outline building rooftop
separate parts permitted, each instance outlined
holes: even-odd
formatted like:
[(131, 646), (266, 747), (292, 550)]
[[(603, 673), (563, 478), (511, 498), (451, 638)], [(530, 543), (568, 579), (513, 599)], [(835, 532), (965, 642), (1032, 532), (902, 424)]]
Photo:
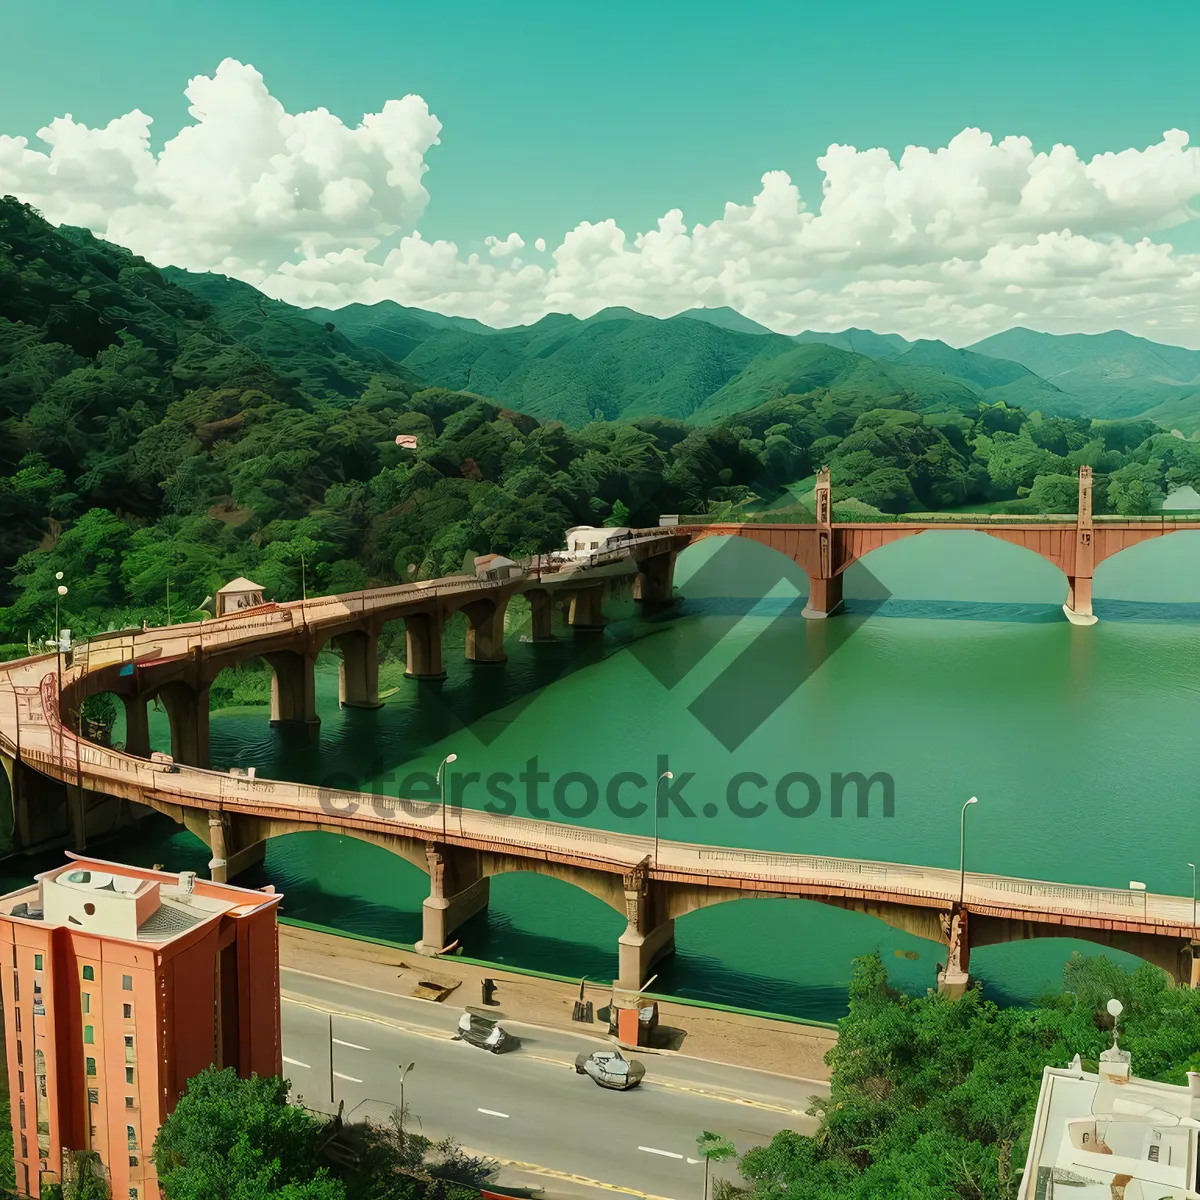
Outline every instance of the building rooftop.
[(1117, 1048), (1115, 1036), (1113, 1048), (1102, 1055), (1096, 1074), (1082, 1069), (1078, 1056), (1068, 1068), (1045, 1068), (1019, 1200), (1047, 1200), (1068, 1195), (1074, 1200), (1108, 1200), (1120, 1194), (1127, 1200), (1197, 1200), (1198, 1188), (1197, 1136), (1200, 1131), (1200, 1074), (1189, 1073), (1189, 1086), (1165, 1084), (1131, 1075), (1129, 1054)]
[(193, 871), (173, 874), (90, 859), (67, 853), (72, 862), (36, 876), (35, 884), (0, 898), (0, 915), (123, 940), (164, 944), (223, 914), (244, 915), (263, 905), (277, 903), (281, 896), (271, 888), (259, 891), (198, 879)]

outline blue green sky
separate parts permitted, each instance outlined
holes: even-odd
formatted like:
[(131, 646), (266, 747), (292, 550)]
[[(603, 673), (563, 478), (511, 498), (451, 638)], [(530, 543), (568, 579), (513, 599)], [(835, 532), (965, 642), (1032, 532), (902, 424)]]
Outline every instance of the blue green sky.
[[(1152, 5), (1072, 0), (996, 4), (847, 2), (639, 3), (617, 0), (601, 5), (529, 0), (417, 4), (349, 0), (341, 4), (294, 0), (211, 0), (199, 5), (146, 0), (43, 0), (3, 7), (7, 68), (0, 72), (0, 133), (30, 137), (51, 118), (67, 113), (91, 127), (137, 108), (152, 116), (155, 149), (189, 120), (182, 89), (193, 75), (210, 75), (226, 56), (254, 66), (289, 113), (325, 106), (351, 126), (389, 100), (416, 92), (442, 123), (441, 143), (427, 152), (429, 202), (417, 225), (425, 239), (451, 238), (464, 256), (480, 248), (485, 235), (543, 237), (554, 247), (578, 222), (612, 219), (631, 237), (677, 207), (688, 225), (719, 218), (727, 201), (748, 205), (766, 171), (787, 171), (811, 209), (820, 207), (822, 175), (815, 162), (832, 142), (887, 149), (896, 160), (908, 144), (940, 148), (966, 127), (1029, 137), (1037, 151), (1068, 142), (1085, 161), (1099, 152), (1147, 147), (1172, 128), (1199, 130), (1200, 92), (1195, 59), (1200, 13), (1196, 0), (1160, 0)], [(1170, 241), (1181, 251), (1200, 250), (1197, 222), (1174, 222)]]

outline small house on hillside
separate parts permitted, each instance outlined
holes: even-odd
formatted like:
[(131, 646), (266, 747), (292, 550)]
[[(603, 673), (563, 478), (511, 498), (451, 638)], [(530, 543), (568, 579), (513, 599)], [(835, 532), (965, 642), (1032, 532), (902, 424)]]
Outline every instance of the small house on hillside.
[(406, 449), (414, 450), (418, 448), (419, 441), (416, 435), (401, 434), (395, 437), (395, 444), (399, 447)]
[(264, 602), (262, 586), (243, 577), (239, 577), (219, 589), (216, 595), (216, 617), (234, 614), (239, 611), (262, 606)]
[(477, 578), (481, 580), (494, 581), (500, 581), (519, 578), (523, 577), (524, 571), (519, 563), (494, 553), (474, 558), (474, 567)]
[(566, 534), (566, 550), (573, 555), (585, 555), (609, 549), (628, 539), (630, 532), (629, 528), (580, 526), (569, 529)]

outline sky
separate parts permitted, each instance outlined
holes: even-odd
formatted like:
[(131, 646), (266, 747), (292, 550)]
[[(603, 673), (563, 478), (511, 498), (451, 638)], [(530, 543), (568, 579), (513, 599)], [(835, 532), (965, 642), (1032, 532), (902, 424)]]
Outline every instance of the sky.
[(955, 4), (747, 0), (735, 5), (611, 1), (603, 7), (535, 0), (414, 5), (379, 0), (164, 3), (0, 0), (8, 62), (0, 74), (0, 190), (37, 205), (51, 220), (85, 225), (157, 263), (230, 273), (292, 303), (332, 306), (386, 299), (509, 325), (621, 304), (663, 317), (696, 305), (728, 305), (781, 332), (859, 326), (964, 344), (1016, 324), (1058, 332), (1119, 329), (1200, 348), (1200, 190), (1200, 83), (1192, 50), (1200, 38), (1200, 5), (1191, 0)]

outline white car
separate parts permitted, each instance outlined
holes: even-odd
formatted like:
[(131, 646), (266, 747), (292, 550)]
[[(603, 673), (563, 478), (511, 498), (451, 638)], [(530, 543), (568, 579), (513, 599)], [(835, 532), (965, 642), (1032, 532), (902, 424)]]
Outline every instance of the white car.
[(628, 1090), (640, 1083), (645, 1073), (644, 1065), (636, 1060), (628, 1060), (617, 1050), (578, 1055), (575, 1063), (576, 1073), (589, 1075), (599, 1086), (616, 1090)]

